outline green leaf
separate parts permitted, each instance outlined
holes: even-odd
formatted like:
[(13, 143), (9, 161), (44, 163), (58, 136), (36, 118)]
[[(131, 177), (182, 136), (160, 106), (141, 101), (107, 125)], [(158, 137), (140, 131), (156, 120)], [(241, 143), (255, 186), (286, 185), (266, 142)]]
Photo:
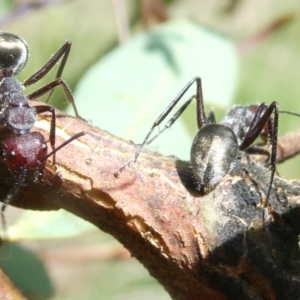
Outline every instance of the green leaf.
[(0, 18), (2, 18), (2, 22), (3, 22), (3, 18), (7, 17), (4, 15), (7, 14), (11, 8), (12, 6), (12, 1), (8, 0), (3, 0), (1, 1), (0, 2)]

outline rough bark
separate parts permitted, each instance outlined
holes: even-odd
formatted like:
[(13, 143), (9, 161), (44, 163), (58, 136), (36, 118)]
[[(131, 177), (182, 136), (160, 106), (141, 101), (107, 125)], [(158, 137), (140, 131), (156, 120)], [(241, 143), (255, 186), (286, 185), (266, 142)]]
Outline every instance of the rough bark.
[[(147, 151), (143, 151), (137, 163), (133, 164), (116, 178), (112, 174), (132, 157), (136, 150), (136, 146), (91, 126), (80, 120), (62, 115), (57, 121), (57, 145), (79, 131), (87, 131), (97, 135), (97, 139), (87, 135), (57, 152), (57, 170), (52, 166), (49, 158), (42, 182), (28, 182), (27, 186), (22, 187), (17, 197), (12, 201), (11, 205), (38, 210), (51, 210), (64, 209), (88, 221), (117, 238), (149, 271), (165, 288), (174, 299), (300, 299), (300, 274), (298, 237), (300, 230), (300, 183), (276, 177), (267, 212), (267, 224), (263, 224), (263, 204), (269, 183), (269, 172), (259, 163), (243, 159), (238, 163), (233, 173), (229, 175), (209, 194), (203, 195), (197, 190), (187, 162), (180, 161), (173, 157), (167, 157)], [(14, 182), (14, 178), (7, 169), (5, 162), (1, 161), (0, 168), (1, 200), (5, 197)], [(36, 123), (35, 129), (49, 136), (49, 117), (44, 117)], [(285, 144), (281, 143), (281, 153), (287, 152)]]

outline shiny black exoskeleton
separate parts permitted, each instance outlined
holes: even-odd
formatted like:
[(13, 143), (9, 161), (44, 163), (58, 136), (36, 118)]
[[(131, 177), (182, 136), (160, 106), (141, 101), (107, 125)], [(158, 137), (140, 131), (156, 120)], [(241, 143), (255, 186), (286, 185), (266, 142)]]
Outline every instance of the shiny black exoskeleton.
[[(118, 176), (131, 162), (136, 161), (141, 151), (145, 144), (149, 144), (176, 121), (193, 99), (196, 98), (197, 106), (197, 121), (199, 130), (193, 142), (191, 149), (191, 166), (193, 174), (198, 183), (198, 187), (206, 192), (211, 190), (229, 173), (233, 170), (238, 158), (238, 151), (244, 151), (250, 154), (261, 154), (270, 157), (270, 166), (271, 172), (270, 183), (266, 197), (265, 206), (270, 195), (276, 167), (277, 143), (278, 121), (278, 102), (273, 102), (268, 106), (264, 103), (260, 105), (244, 106), (235, 106), (228, 112), (221, 124), (216, 124), (215, 117), (212, 111), (206, 118), (204, 107), (201, 82), (200, 77), (195, 77), (188, 83), (156, 120), (147, 135), (133, 159), (128, 162), (114, 174)], [(190, 87), (195, 81), (197, 86), (197, 93), (187, 100), (179, 110), (175, 113), (161, 130), (154, 136), (150, 138), (154, 129), (164, 120)], [(264, 138), (269, 135), (272, 148), (270, 153), (264, 149), (256, 146), (252, 146), (252, 144), (260, 134)]]
[[(56, 86), (62, 86), (67, 99), (73, 106), (77, 117), (78, 115), (71, 92), (64, 81), (60, 79), (62, 73), (71, 48), (71, 43), (68, 41), (57, 51), (45, 65), (22, 84), (15, 77), (18, 73), (22, 71), (26, 64), (28, 59), (28, 47), (25, 41), (14, 34), (0, 32), (0, 125), (10, 129), (11, 133), (9, 137), (2, 142), (2, 154), (10, 171), (14, 174), (16, 180), (12, 189), (4, 200), (2, 208), (2, 214), (7, 205), (17, 194), (29, 173), (38, 179), (42, 174), (46, 161), (49, 156), (53, 155), (53, 162), (55, 165), (55, 153), (61, 148), (75, 139), (87, 133), (81, 132), (72, 137), (57, 148), (55, 148), (55, 130), (56, 118), (54, 108), (47, 105), (30, 106), (29, 100), (37, 99), (37, 98), (49, 92), (48, 100)], [(51, 125), (49, 139), (52, 150), (48, 155), (46, 138), (40, 132), (30, 132), (35, 123), (37, 115), (46, 112), (51, 112)], [(24, 88), (35, 83), (45, 76), (61, 59), (56, 76), (55, 80), (27, 96), (23, 92)]]

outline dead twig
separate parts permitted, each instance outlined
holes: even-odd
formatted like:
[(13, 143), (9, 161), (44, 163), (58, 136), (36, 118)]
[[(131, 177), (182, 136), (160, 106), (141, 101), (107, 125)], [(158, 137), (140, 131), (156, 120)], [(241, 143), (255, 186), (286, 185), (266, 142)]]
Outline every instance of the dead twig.
[[(300, 277), (298, 237), (300, 230), (300, 183), (276, 178), (269, 202), (267, 225), (263, 225), (262, 220), (263, 210), (262, 206), (269, 183), (269, 174), (263, 166), (254, 162), (239, 162), (232, 174), (227, 176), (210, 194), (202, 195), (196, 190), (188, 163), (146, 151), (141, 154), (139, 161), (128, 168), (117, 178), (112, 174), (128, 160), (132, 158), (136, 150), (136, 146), (93, 127), (80, 120), (63, 115), (57, 122), (57, 145), (79, 131), (88, 131), (98, 136), (99, 140), (87, 135), (60, 150), (56, 155), (58, 174), (49, 162), (46, 169), (43, 182), (30, 183), (22, 188), (18, 197), (10, 204), (29, 209), (48, 210), (62, 208), (87, 220), (117, 238), (149, 271), (165, 288), (174, 299), (295, 299), (300, 297)], [(0, 166), (1, 196), (2, 200), (11, 186), (13, 177), (9, 173), (4, 161)], [(36, 129), (48, 137), (49, 119), (46, 117), (37, 122)]]

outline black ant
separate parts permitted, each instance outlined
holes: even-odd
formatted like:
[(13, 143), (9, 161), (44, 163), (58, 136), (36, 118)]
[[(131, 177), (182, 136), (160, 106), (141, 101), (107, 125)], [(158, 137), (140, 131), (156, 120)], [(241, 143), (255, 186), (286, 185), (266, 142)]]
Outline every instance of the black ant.
[[(171, 102), (156, 120), (133, 158), (117, 171), (114, 174), (117, 178), (128, 165), (137, 160), (143, 147), (153, 141), (168, 128), (172, 126), (194, 98), (196, 98), (197, 122), (199, 130), (193, 142), (191, 149), (191, 167), (193, 175), (197, 181), (198, 187), (206, 193), (210, 191), (223, 179), (225, 175), (232, 171), (236, 163), (239, 156), (238, 152), (243, 151), (249, 154), (257, 154), (266, 155), (269, 160), (270, 157), (270, 168), (271, 170), (270, 183), (264, 203), (264, 207), (267, 207), (268, 201), (271, 191), (276, 168), (277, 144), (278, 122), (278, 102), (272, 102), (269, 106), (264, 103), (259, 105), (245, 106), (235, 106), (228, 112), (225, 118), (220, 124), (216, 124), (214, 113), (212, 112), (206, 117), (204, 109), (201, 80), (200, 77), (195, 77), (189, 82)], [(196, 94), (189, 98), (170, 119), (162, 129), (154, 136), (150, 138), (154, 129), (160, 125), (191, 86), (196, 82), (197, 88)], [(268, 134), (272, 149), (270, 154), (266, 149), (251, 145), (260, 134), (264, 139)]]
[[(18, 36), (8, 33), (0, 33), (0, 124), (11, 131), (11, 136), (5, 139), (2, 145), (3, 156), (9, 169), (14, 175), (16, 179), (14, 186), (3, 201), (2, 210), (2, 219), (4, 223), (3, 213), (6, 207), (10, 202), (18, 193), (20, 188), (30, 174), (38, 181), (42, 175), (47, 158), (53, 155), (53, 163), (55, 166), (55, 153), (60, 149), (72, 141), (86, 134), (98, 138), (92, 134), (87, 132), (81, 132), (75, 135), (55, 149), (55, 133), (56, 117), (54, 108), (47, 105), (30, 106), (29, 101), (37, 98), (50, 91), (47, 101), (57, 85), (62, 86), (67, 99), (73, 105), (77, 118), (78, 114), (71, 92), (64, 81), (60, 78), (71, 48), (71, 44), (68, 40), (51, 58), (45, 65), (22, 84), (13, 77), (21, 72), (28, 60), (28, 48), (26, 42)], [(47, 155), (47, 145), (46, 140), (42, 134), (38, 132), (30, 132), (36, 121), (37, 115), (46, 112), (51, 112), (51, 118), (49, 139), (52, 151)], [(23, 95), (23, 89), (28, 86), (38, 81), (50, 71), (61, 58), (61, 62), (57, 72), (55, 80), (27, 96)]]

